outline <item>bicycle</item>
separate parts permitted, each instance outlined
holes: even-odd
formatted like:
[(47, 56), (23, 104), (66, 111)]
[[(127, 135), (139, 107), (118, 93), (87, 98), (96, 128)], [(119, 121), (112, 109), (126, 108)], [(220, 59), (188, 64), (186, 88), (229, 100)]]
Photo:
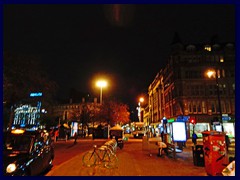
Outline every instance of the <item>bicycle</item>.
[(99, 148), (98, 149), (96, 144), (95, 146), (94, 144), (93, 149), (94, 147), (93, 151), (89, 151), (84, 154), (82, 160), (83, 165), (88, 167), (92, 167), (98, 164), (102, 164), (104, 167), (109, 168), (113, 168), (117, 167), (118, 161), (118, 159), (116, 155), (112, 152), (111, 151), (107, 146), (102, 146)]
[(103, 145), (108, 147), (107, 148), (113, 153), (116, 154), (117, 146), (117, 141), (114, 139), (108, 141)]

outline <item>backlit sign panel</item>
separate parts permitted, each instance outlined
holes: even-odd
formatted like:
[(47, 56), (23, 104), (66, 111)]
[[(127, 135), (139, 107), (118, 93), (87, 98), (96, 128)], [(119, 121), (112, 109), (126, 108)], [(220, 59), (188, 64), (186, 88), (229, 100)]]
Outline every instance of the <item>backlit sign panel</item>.
[(185, 122), (174, 122), (172, 123), (173, 135), (173, 139), (175, 142), (180, 141), (186, 141), (186, 129)]

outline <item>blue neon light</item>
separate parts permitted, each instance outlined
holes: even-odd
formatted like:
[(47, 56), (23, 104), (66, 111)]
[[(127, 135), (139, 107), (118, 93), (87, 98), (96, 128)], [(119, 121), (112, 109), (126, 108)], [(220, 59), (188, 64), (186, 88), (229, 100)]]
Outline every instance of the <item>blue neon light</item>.
[(42, 92), (39, 92), (35, 93), (30, 93), (30, 97), (38, 97), (42, 96)]

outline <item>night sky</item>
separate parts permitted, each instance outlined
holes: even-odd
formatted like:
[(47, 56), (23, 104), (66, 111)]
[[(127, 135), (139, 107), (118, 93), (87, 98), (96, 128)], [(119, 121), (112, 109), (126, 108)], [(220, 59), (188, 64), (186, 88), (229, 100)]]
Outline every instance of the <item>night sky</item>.
[(26, 4), (18, 5), (14, 4), (10, 5), (4, 4), (4, 50), (13, 54), (18, 53), (30, 54), (41, 58), (42, 62), (47, 69), (49, 73), (50, 78), (58, 83), (60, 88), (59, 97), (68, 98), (70, 88), (74, 88), (79, 91), (89, 92), (99, 96), (99, 89), (93, 85), (94, 80), (101, 75), (107, 78), (109, 82), (109, 86), (103, 90), (103, 96), (115, 96), (121, 99), (130, 105), (137, 104), (137, 99), (141, 93), (147, 94), (148, 87), (155, 77), (159, 70), (165, 66), (167, 56), (170, 50), (170, 45), (173, 39), (174, 33), (178, 32), (183, 43), (198, 43), (209, 42), (212, 36), (218, 35), (220, 42), (235, 42), (235, 5), (220, 5), (216, 4), (210, 5), (185, 5), (181, 4), (177, 5), (156, 4), (152, 5), (147, 4), (139, 5), (116, 5), (77, 4), (71, 5), (64, 4), (42, 5), (30, 5)]

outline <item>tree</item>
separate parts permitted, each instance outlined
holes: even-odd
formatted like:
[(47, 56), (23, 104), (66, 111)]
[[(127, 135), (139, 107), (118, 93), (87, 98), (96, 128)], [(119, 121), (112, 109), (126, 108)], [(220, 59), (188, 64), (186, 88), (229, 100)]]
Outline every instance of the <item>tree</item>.
[(124, 104), (123, 103), (112, 100), (110, 101), (105, 101), (101, 108), (100, 115), (103, 122), (105, 119), (105, 123), (106, 122), (112, 126), (116, 124), (124, 124), (129, 122), (130, 118), (130, 114), (128, 105)]
[(99, 110), (99, 105), (95, 103), (85, 103), (81, 104), (80, 108), (74, 109), (72, 109), (68, 111), (69, 115), (69, 119), (67, 120), (73, 121), (77, 121), (82, 124), (82, 135), (84, 131), (84, 127), (86, 127), (88, 128), (90, 123), (92, 123), (92, 127), (94, 127), (94, 123), (98, 120), (99, 120), (99, 114), (100, 108)]
[(69, 113), (68, 120), (72, 121), (76, 121), (80, 122), (81, 113), (81, 109), (72, 109), (67, 112)]
[(34, 56), (27, 55), (12, 55), (6, 52), (4, 53), (3, 84), (3, 91), (4, 113), (8, 114), (5, 115), (6, 119), (4, 119), (4, 123), (5, 127), (9, 119), (6, 117), (10, 117), (11, 111), (10, 113), (10, 108), (18, 104), (30, 103), (38, 100), (30, 97), (29, 96), (31, 92), (42, 92), (43, 96), (39, 99), (44, 107), (46, 109), (50, 108), (53, 103), (54, 96), (58, 87), (56, 83), (48, 78), (47, 74), (40, 63), (40, 59)]
[(58, 121), (56, 121), (56, 117), (52, 116), (52, 114), (47, 115), (49, 114), (42, 114), (41, 117), (40, 121), (40, 125), (44, 125), (46, 128), (47, 129), (51, 129), (49, 128), (56, 127), (58, 125)]
[(9, 54), (4, 53), (3, 87), (4, 97), (4, 102), (12, 104), (21, 101), (29, 99), (30, 92), (37, 92), (41, 91), (44, 95), (43, 99), (49, 103), (52, 101), (57, 89), (57, 84), (53, 81), (49, 80), (49, 79), (41, 64), (39, 59), (35, 57), (22, 55), (12, 56)]

